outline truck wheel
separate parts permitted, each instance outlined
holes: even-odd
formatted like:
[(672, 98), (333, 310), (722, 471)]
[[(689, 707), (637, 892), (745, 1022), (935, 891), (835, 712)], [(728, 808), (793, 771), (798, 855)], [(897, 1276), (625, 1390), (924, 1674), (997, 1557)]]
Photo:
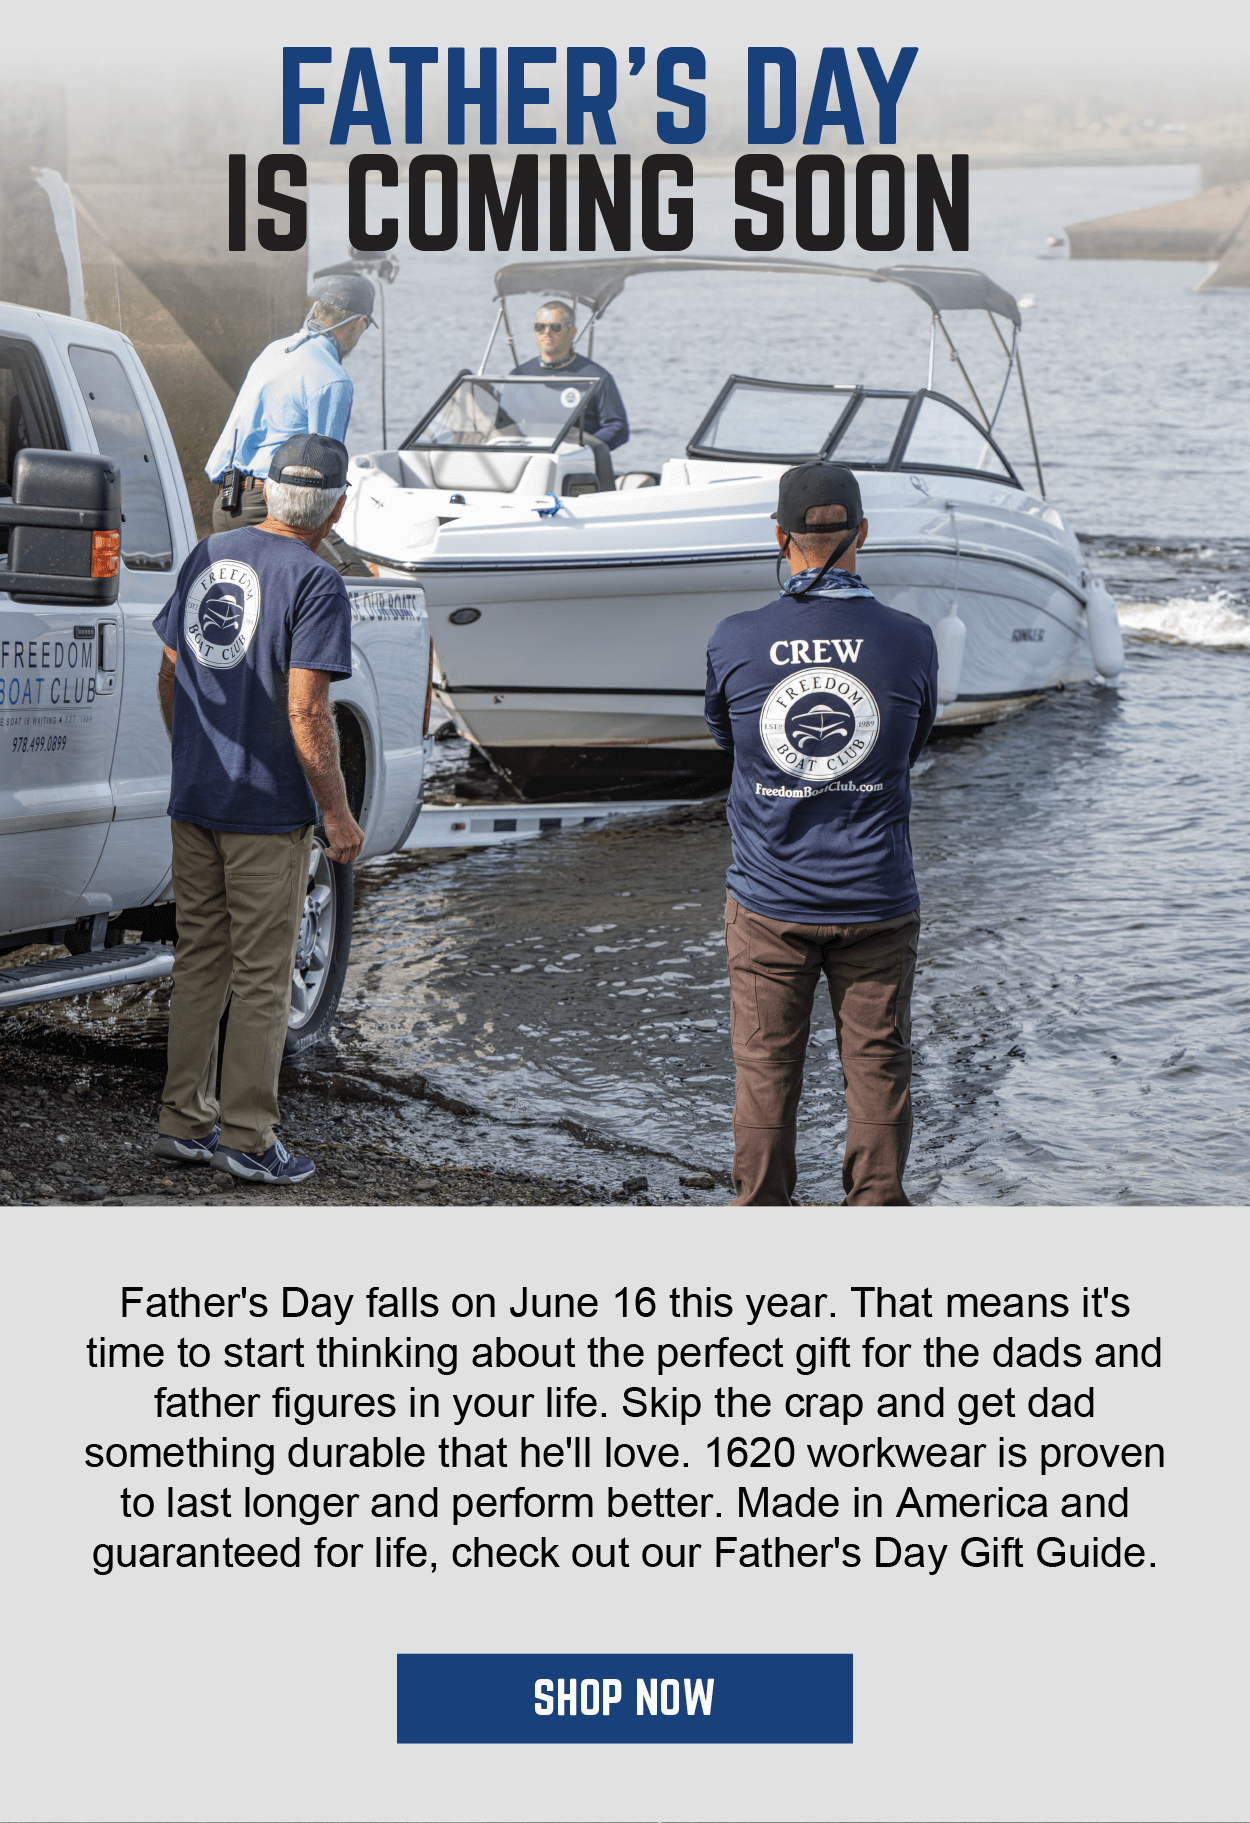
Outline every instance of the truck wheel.
[(292, 988), (292, 999), (283, 1056), (290, 1061), (327, 1039), (338, 1009), (350, 953), (353, 918), (353, 870), (351, 865), (330, 862), (320, 839), (315, 837), (310, 854), (308, 889), (297, 941)]

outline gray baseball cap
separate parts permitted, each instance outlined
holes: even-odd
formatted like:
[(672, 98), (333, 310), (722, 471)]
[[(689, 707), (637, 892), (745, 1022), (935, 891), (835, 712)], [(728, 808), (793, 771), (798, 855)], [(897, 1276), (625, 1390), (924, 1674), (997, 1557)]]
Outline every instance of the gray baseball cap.
[(317, 281), (311, 295), (318, 301), (345, 311), (352, 317), (363, 317), (368, 324), (376, 326), (372, 315), (375, 299), (373, 283), (366, 276), (350, 274), (331, 274)]
[[(274, 452), (267, 479), (281, 484), (314, 488), (341, 489), (347, 486), (348, 451), (343, 443), (318, 433), (296, 434), (287, 440)], [(311, 468), (315, 473), (304, 475), (289, 474), (284, 471), (295, 467)]]

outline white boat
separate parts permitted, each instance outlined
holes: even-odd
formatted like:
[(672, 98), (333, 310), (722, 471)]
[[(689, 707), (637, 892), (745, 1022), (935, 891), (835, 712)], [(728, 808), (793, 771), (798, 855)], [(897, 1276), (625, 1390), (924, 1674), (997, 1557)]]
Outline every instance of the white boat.
[[(989, 312), (1007, 361), (999, 408), (1014, 374), (1032, 427), (1018, 346), (1020, 315), (1014, 298), (976, 270), (908, 266), (871, 270), (791, 262), (656, 258), (518, 263), (497, 274), (501, 324), (509, 297), (525, 292), (573, 295), (594, 323), (631, 275), (715, 268), (847, 277), (906, 286), (931, 309), (928, 385), (912, 388), (783, 383), (731, 374), (682, 455), (653, 471), (614, 476), (608, 451), (578, 431), (596, 381), (521, 379), (487, 371), (459, 374), (399, 449), (356, 455), (342, 533), (384, 568), (420, 578), (431, 615), (442, 704), (524, 797), (692, 795), (725, 785), (728, 762), (710, 739), (702, 715), (707, 637), (720, 618), (768, 601), (778, 590), (772, 518), (781, 471), (820, 454), (856, 471), (870, 528), (858, 570), (881, 601), (925, 619), (939, 638), (941, 726), (966, 728), (996, 720), (1076, 681), (1118, 678), (1124, 658), (1115, 607), (1103, 584), (1088, 574), (1074, 534), (1047, 500), (1035, 442), (1036, 493), (1023, 484), (993, 435), (996, 420), (977, 396), (944, 319), (956, 311)], [(976, 412), (933, 390), (933, 359), (939, 333), (968, 384)]]

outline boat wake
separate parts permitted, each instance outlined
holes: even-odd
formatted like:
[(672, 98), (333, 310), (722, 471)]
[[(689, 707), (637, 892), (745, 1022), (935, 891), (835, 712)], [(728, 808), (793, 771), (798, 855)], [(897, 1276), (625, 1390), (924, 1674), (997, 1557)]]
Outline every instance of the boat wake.
[(1157, 601), (1120, 601), (1118, 605), (1121, 628), (1126, 635), (1146, 642), (1220, 649), (1250, 649), (1250, 615), (1240, 597), (1224, 589), (1218, 589), (1205, 598), (1175, 597)]

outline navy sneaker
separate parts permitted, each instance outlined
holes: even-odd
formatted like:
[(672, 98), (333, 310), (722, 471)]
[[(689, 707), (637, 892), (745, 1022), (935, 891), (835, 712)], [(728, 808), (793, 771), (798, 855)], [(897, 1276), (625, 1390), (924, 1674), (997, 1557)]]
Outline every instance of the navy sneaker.
[(245, 1180), (284, 1186), (299, 1184), (314, 1175), (315, 1165), (311, 1159), (291, 1157), (278, 1139), (261, 1158), (256, 1158), (245, 1151), (220, 1145), (216, 1148), (211, 1161), (214, 1168)]
[(209, 1134), (199, 1139), (180, 1139), (170, 1135), (160, 1134), (156, 1140), (154, 1150), (159, 1157), (186, 1165), (211, 1165), (217, 1153), (220, 1139), (220, 1128), (215, 1125)]

